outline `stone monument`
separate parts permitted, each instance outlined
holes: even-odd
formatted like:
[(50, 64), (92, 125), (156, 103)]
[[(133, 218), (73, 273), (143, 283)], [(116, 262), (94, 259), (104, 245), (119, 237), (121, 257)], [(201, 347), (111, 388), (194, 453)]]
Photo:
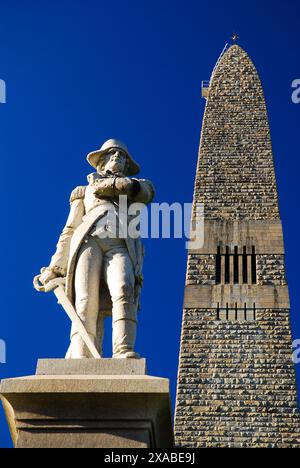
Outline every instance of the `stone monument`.
[[(135, 350), (137, 317), (143, 280), (142, 271), (144, 252), (138, 230), (138, 216), (133, 214), (133, 204), (138, 214), (143, 206), (151, 202), (154, 196), (154, 187), (148, 180), (133, 178), (140, 169), (124, 143), (114, 139), (106, 141), (101, 149), (90, 153), (86, 159), (97, 170), (88, 176), (88, 185), (75, 188), (70, 196), (70, 212), (65, 226), (59, 238), (56, 250), (48, 266), (41, 269), (41, 273), (34, 278), (34, 285), (37, 290), (46, 292), (53, 291), (72, 322), (70, 345), (64, 360), (39, 360), (35, 376), (4, 380), (1, 384), (1, 397), (15, 446), (19, 448), (59, 448), (63, 447), (106, 448), (141, 448), (145, 447), (164, 448), (172, 447), (173, 441), (168, 380), (146, 375), (146, 362)], [(113, 331), (113, 359), (102, 359), (102, 349), (105, 317), (112, 315)]]
[(175, 424), (175, 442), (180, 447), (300, 447), (300, 427), (294, 365), (292, 361), (289, 296), (285, 271), (285, 256), (268, 119), (261, 83), (255, 67), (246, 52), (236, 44), (223, 53), (214, 70), (210, 82), (204, 85), (203, 94), (207, 99), (202, 129), (194, 196), (194, 202), (204, 203), (204, 244), (202, 248), (189, 251), (188, 259), (178, 379)]

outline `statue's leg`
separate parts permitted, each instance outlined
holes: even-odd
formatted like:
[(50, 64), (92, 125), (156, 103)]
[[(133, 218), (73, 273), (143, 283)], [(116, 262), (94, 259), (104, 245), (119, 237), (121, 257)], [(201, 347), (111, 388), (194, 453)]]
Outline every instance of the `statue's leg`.
[(113, 306), (112, 314), (113, 316), (113, 357), (125, 357), (139, 358), (138, 354), (134, 353), (134, 349), (136, 336), (137, 316), (137, 309), (134, 296), (135, 278), (132, 261), (129, 256), (126, 246), (124, 242), (114, 240), (112, 243), (113, 247), (105, 253), (104, 262), (104, 272), (106, 281), (111, 295)]
[[(99, 310), (99, 288), (100, 284), (103, 255), (95, 239), (89, 237), (86, 243), (83, 244), (80, 249), (76, 266), (75, 279), (75, 305), (76, 311), (84, 324), (87, 331), (97, 347), (96, 339), (97, 333), (97, 322)], [(75, 328), (72, 325), (71, 336), (71, 344), (66, 357), (69, 358), (87, 358), (92, 356)], [(102, 343), (100, 347), (102, 348)]]

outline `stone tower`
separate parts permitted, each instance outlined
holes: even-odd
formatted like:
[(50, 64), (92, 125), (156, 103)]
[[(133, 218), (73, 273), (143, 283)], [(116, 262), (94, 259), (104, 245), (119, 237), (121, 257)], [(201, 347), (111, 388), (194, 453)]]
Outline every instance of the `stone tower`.
[(215, 67), (206, 93), (207, 100), (202, 129), (194, 196), (194, 202), (204, 203), (204, 244), (201, 249), (189, 251), (183, 317), (175, 421), (176, 445), (186, 447), (300, 447), (300, 424), (298, 413), (294, 366), (292, 359), (289, 297), (285, 273), (284, 248), (268, 120), (262, 86), (256, 70), (248, 55), (238, 45), (232, 45), (222, 56)]

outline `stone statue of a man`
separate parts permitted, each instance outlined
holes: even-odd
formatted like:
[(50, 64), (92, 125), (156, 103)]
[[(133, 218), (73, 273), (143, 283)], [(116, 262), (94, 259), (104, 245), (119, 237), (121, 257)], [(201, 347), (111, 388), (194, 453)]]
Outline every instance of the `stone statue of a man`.
[[(89, 154), (87, 160), (98, 171), (88, 175), (88, 185), (75, 188), (70, 197), (70, 213), (57, 245), (57, 249), (48, 267), (42, 268), (39, 281), (44, 285), (59, 277), (66, 277), (65, 293), (73, 304), (90, 337), (101, 355), (105, 316), (112, 314), (113, 328), (113, 358), (140, 358), (134, 351), (140, 291), (142, 283), (143, 248), (140, 237), (132, 238), (128, 235), (120, 234), (120, 226), (117, 231), (109, 219), (120, 219), (120, 208), (119, 199), (120, 195), (127, 196), (127, 204), (138, 202), (145, 204), (150, 203), (155, 195), (152, 183), (144, 179), (128, 178), (139, 173), (140, 167), (132, 158), (124, 144), (116, 140), (108, 140), (100, 149)], [(71, 342), (66, 358), (86, 358), (92, 356), (73, 324), (71, 332)], [(110, 218), (109, 213), (115, 216)]]

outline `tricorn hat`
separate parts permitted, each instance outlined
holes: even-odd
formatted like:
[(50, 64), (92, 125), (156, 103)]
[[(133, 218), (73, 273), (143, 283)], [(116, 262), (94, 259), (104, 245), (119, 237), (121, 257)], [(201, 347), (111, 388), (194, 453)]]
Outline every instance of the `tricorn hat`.
[(120, 149), (126, 153), (127, 157), (127, 166), (126, 175), (131, 175), (131, 176), (135, 175), (140, 171), (140, 167), (138, 163), (134, 161), (130, 154), (126, 145), (120, 141), (115, 139), (110, 139), (104, 143), (100, 149), (92, 152), (88, 154), (87, 159), (90, 165), (97, 169), (101, 160), (107, 153), (110, 149), (115, 148)]

